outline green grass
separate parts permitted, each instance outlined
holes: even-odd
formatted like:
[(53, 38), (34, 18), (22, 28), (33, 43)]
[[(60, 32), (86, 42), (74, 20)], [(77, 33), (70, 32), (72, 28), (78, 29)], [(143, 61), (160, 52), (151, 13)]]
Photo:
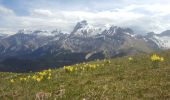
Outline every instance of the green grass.
[[(150, 59), (150, 55), (141, 54), (131, 57), (135, 60), (129, 62), (128, 57), (117, 58), (115, 59), (99, 60), (87, 63), (100, 66), (94, 69), (84, 70), (85, 71), (80, 70), (71, 72), (67, 72), (63, 69), (56, 69), (52, 70), (52, 79), (50, 80), (45, 79), (39, 82), (33, 80), (21, 81), (20, 82), (19, 77), (25, 77), (29, 75), (33, 75), (37, 73), (16, 74), (18, 73), (0, 73), (0, 100), (35, 100), (36, 94), (40, 92), (46, 93), (50, 93), (52, 95), (45, 100), (49, 100), (90, 100), (166, 100), (170, 99), (170, 51), (166, 51), (159, 54), (161, 56), (165, 58), (165, 62), (160, 62), (157, 66), (153, 66), (152, 62)], [(73, 67), (80, 67), (85, 65), (83, 64), (73, 65)], [(11, 84), (10, 79), (14, 79), (16, 81)], [(109, 60), (112, 63), (108, 63)]]

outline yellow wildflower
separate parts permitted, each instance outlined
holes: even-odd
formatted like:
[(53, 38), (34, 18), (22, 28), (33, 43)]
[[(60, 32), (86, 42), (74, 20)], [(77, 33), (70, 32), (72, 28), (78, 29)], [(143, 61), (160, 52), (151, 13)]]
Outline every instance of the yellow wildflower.
[(22, 79), (26, 81), (27, 79), (28, 78), (24, 78)]
[(36, 80), (37, 77), (35, 75), (31, 77), (33, 78), (32, 79)]
[(37, 82), (40, 82), (41, 80), (41, 78), (36, 78)]
[(73, 67), (71, 67), (69, 69), (71, 73), (73, 71)]
[(163, 56), (162, 58), (161, 56), (160, 61), (163, 62), (164, 60)]
[(71, 72), (75, 69), (73, 67), (69, 66), (64, 66), (64, 70), (70, 72)]
[(43, 72), (39, 72), (38, 74), (44, 76), (47, 74), (44, 70)]
[(48, 75), (51, 76), (53, 74), (49, 73)]
[(160, 59), (160, 57), (158, 55), (154, 54), (151, 56), (151, 60), (154, 61), (159, 61)]
[(154, 54), (151, 56), (151, 60), (154, 61), (159, 61), (163, 62), (164, 60), (164, 58), (157, 55), (158, 54)]
[(51, 69), (48, 69), (48, 72), (51, 72)]
[(93, 65), (94, 70), (96, 67), (96, 65)]
[(99, 67), (101, 65), (97, 64), (96, 66)]
[(13, 83), (15, 82), (14, 79), (11, 79), (10, 82)]
[(20, 78), (20, 81), (24, 80), (22, 79), (24, 78)]
[(129, 57), (128, 60), (131, 61), (134, 59), (131, 57)]
[(47, 79), (50, 80), (51, 78), (49, 75)]

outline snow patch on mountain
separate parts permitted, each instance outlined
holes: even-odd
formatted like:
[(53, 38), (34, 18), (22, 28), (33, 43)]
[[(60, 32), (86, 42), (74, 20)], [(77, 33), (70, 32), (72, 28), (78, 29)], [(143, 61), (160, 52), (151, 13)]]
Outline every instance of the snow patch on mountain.
[(161, 48), (166, 49), (170, 49), (170, 37), (166, 36), (158, 36), (154, 35), (153, 38), (150, 39), (152, 40)]
[(128, 32), (124, 32), (125, 34), (131, 37), (135, 38), (137, 36), (134, 34), (132, 34)]

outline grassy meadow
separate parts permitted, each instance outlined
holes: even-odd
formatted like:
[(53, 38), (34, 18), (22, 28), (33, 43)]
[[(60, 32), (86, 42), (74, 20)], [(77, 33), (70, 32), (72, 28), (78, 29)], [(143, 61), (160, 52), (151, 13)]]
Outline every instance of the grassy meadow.
[(165, 51), (160, 53), (154, 54), (138, 54), (134, 56), (129, 56), (112, 59), (97, 60), (90, 62), (82, 63), (70, 66), (65, 66), (59, 69), (48, 69), (40, 72), (20, 73), (16, 73), (0, 72), (0, 100), (60, 100), (169, 100), (170, 98), (170, 51)]

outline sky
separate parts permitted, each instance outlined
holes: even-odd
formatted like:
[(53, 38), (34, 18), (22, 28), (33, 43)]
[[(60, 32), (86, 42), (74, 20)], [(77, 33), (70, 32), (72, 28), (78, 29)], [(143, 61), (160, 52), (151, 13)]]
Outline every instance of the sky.
[(106, 25), (113, 25), (123, 27), (128, 27), (133, 29), (136, 33), (143, 34), (148, 32), (152, 32), (160, 33), (163, 31), (170, 29), (170, 0), (0, 0), (0, 33), (9, 34), (15, 34), (18, 30), (22, 29), (37, 30), (41, 29), (46, 30), (52, 30), (57, 29), (66, 32), (71, 32), (76, 24), (78, 22), (82, 20), (87, 20), (88, 23), (95, 26), (102, 27)]

